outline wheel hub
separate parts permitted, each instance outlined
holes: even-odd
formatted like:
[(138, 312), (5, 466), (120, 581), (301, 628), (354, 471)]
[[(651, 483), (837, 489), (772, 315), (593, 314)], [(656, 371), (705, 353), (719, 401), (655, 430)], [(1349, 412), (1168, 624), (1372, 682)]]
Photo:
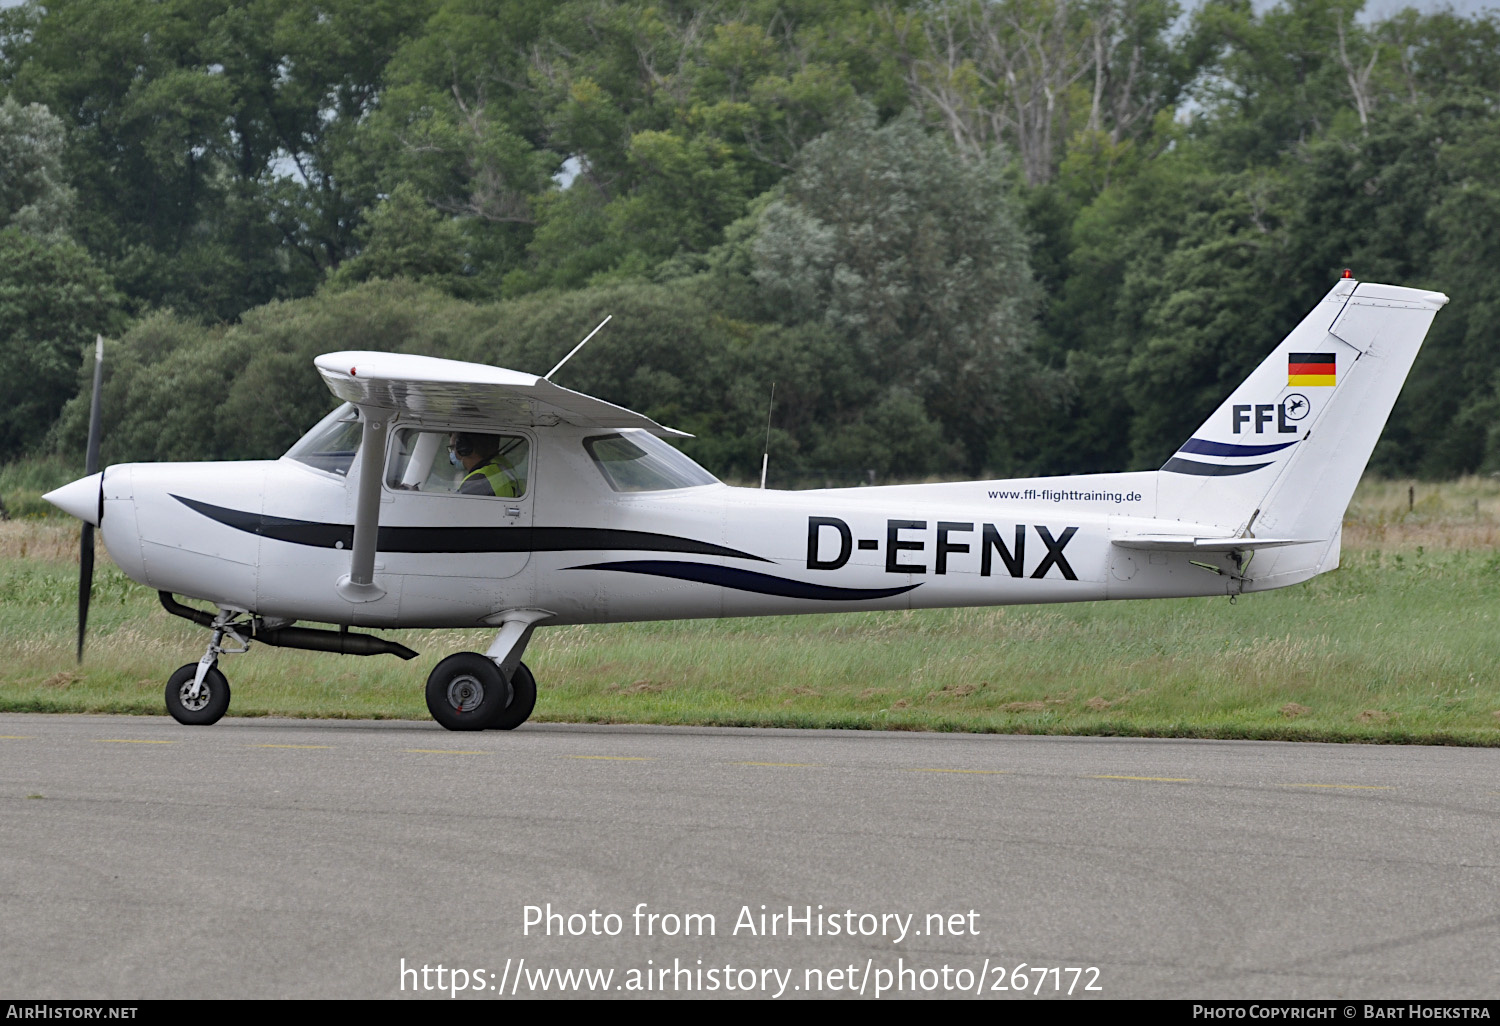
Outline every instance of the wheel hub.
[(204, 681), (196, 696), (192, 695), (193, 681), (190, 679), (181, 686), (179, 693), (180, 701), (185, 709), (195, 712), (202, 710), (209, 703), (211, 696), (210, 686), (207, 680)]
[(484, 685), (476, 676), (463, 674), (454, 678), (448, 685), (447, 694), (449, 702), (459, 712), (472, 711), (483, 703), (485, 692)]

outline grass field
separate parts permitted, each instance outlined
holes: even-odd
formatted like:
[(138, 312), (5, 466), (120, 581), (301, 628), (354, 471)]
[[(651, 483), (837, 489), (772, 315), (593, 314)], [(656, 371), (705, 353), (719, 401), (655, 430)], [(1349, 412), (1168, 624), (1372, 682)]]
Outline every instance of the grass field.
[[(1469, 479), (1441, 486), (1372, 480), (1362, 484), (1345, 524), (1343, 568), (1304, 585), (1230, 601), (1201, 599), (553, 628), (540, 628), (526, 656), (541, 685), (536, 720), (1363, 741), (1500, 745), (1500, 481)], [(176, 667), (201, 656), (207, 633), (161, 611), (152, 592), (129, 581), (100, 553), (85, 662), (73, 661), (77, 531), (73, 521), (30, 517), (0, 524), (0, 711), (163, 713), (164, 680)], [(421, 687), (431, 667), (447, 653), (487, 646), (489, 634), (460, 631), (385, 632), (423, 653), (411, 663), (264, 648), (221, 662), (234, 692), (232, 715), (426, 719)]]

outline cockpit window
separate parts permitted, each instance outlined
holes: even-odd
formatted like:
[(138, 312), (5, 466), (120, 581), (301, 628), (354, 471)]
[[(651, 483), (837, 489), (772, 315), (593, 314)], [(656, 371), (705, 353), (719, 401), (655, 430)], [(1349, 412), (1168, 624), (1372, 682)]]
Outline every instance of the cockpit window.
[(320, 470), (346, 476), (360, 445), (362, 429), (357, 409), (351, 404), (345, 403), (324, 418), (287, 451), (286, 456)]
[(583, 445), (613, 490), (621, 492), (643, 492), (685, 488), (717, 483), (717, 479), (688, 457), (646, 431), (593, 437), (585, 440)]
[(397, 432), (386, 484), (394, 489), (511, 498), (523, 497), (527, 490), (529, 444), (522, 436), (464, 431), (424, 431), (405, 429)]

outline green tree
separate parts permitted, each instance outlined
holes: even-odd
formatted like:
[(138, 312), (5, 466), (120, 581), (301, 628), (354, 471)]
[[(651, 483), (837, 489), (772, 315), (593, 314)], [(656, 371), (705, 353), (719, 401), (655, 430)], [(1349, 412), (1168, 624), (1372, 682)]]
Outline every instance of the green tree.
[(21, 105), (8, 95), (0, 104), (0, 177), (0, 222), (40, 239), (61, 240), (67, 237), (76, 196), (63, 171), (64, 127), (62, 121), (41, 104)]
[(6, 369), (0, 376), (0, 462), (17, 458), (42, 440), (76, 386), (82, 359), (96, 333), (111, 333), (123, 325), (119, 299), (106, 275), (93, 263), (82, 247), (65, 239), (40, 239), (13, 226), (0, 230), (0, 365)]
[(1036, 186), (1050, 181), (1070, 139), (1080, 133), (1101, 134), (1113, 145), (1147, 131), (1158, 111), (1173, 103), (1203, 59), (1191, 48), (1171, 46), (1168, 35), (1180, 8), (1171, 0), (1094, 0), (1082, 4), (1065, 0), (945, 0), (908, 11), (884, 10), (890, 48), (899, 56), (914, 105), (934, 127), (950, 138), (961, 155), (982, 155), (1001, 144), (1013, 154), (1028, 184)]
[(456, 217), (475, 261), (478, 290), (513, 295), (548, 287), (570, 288), (645, 275), (664, 260), (703, 255), (756, 196), (783, 178), (801, 145), (835, 125), (857, 105), (861, 87), (880, 91), (882, 104), (900, 96), (899, 82), (867, 50), (878, 26), (873, 16), (849, 0), (824, 5), (763, 0), (743, 6), (579, 0), (557, 3), (448, 0), (391, 62), (383, 102), (360, 126), (348, 160), (354, 177), (375, 177), (388, 192), (400, 178), (412, 181), (432, 207)]
[(1248, 0), (1209, 0), (1194, 13), (1190, 44), (1212, 56), (1196, 83), (1195, 99), (1211, 116), (1200, 121), (1201, 129), (1218, 137), (1216, 149), (1226, 167), (1235, 169), (1273, 163), (1292, 149), (1342, 125), (1362, 123), (1387, 91), (1396, 67), (1391, 54), (1382, 65), (1375, 39), (1354, 20), (1365, 0), (1287, 0), (1257, 15)]
[[(996, 432), (1038, 413), (1037, 393), (1045, 379), (1032, 357), (1034, 293), (1017, 206), (998, 160), (957, 161), (949, 146), (927, 134), (913, 117), (903, 117), (879, 129), (869, 117), (805, 146), (782, 199), (766, 208), (754, 248), (755, 272), (767, 309), (785, 323), (820, 322), (837, 333), (887, 395), (910, 393), (960, 452), (962, 465), (976, 473), (991, 460)], [(922, 470), (952, 464), (940, 451)]]
[(1305, 249), (1322, 256), (1341, 242), (1347, 263), (1360, 277), (1433, 288), (1448, 293), (1452, 301), (1436, 319), (1374, 457), (1374, 466), (1386, 472), (1445, 478), (1500, 466), (1494, 417), (1499, 358), (1493, 342), (1500, 325), (1500, 287), (1494, 280), (1492, 260), (1500, 259), (1500, 194), (1493, 174), (1499, 154), (1500, 122), (1487, 99), (1466, 97), (1442, 104), (1382, 109), (1371, 119), (1369, 137), (1316, 148), (1302, 180), (1307, 209), (1320, 220), (1321, 239), (1307, 239)]
[(403, 181), (368, 216), (354, 236), (360, 247), (358, 255), (344, 262), (332, 276), (331, 283), (338, 288), (374, 278), (405, 277), (439, 287), (456, 294), (463, 292), (465, 248), (461, 228), (451, 219), (445, 218), (425, 202), (413, 184)]
[(0, 252), (0, 364), (6, 371), (0, 378), (0, 461), (16, 458), (36, 445), (46, 434), (74, 387), (82, 354), (96, 332), (110, 332), (121, 325), (120, 300), (107, 276), (68, 234), (74, 195), (62, 169), (63, 122), (40, 104), (22, 105), (7, 96), (0, 104)]
[(1495, 362), (1489, 355), (1488, 283), (1471, 254), (1487, 252), (1486, 234), (1495, 223), (1485, 169), (1495, 154), (1482, 143), (1496, 133), (1484, 89), (1500, 52), (1487, 59), (1482, 41), (1495, 38), (1491, 19), (1474, 19), (1463, 32), (1451, 28), (1452, 16), (1406, 16), (1365, 29), (1344, 20), (1351, 8), (1298, 1), (1255, 16), (1247, 7), (1219, 3), (1204, 8), (1185, 46), (1213, 44), (1218, 57), (1198, 91), (1208, 105), (1187, 124), (1158, 121), (1149, 143), (1125, 154), (1071, 147), (1058, 181), (1030, 195), (1029, 211), (1043, 241), (1038, 263), (1049, 292), (1042, 342), (1043, 358), (1066, 367), (1077, 397), (1067, 419), (1051, 423), (1035, 445), (1063, 457), (1065, 470), (1156, 466), (1329, 286), (1344, 266), (1362, 278), (1448, 290), (1455, 301), (1437, 320), (1373, 462), (1388, 473), (1454, 474), (1484, 465)]
[(103, 6), (81, 0), (34, 2), (0, 11), (0, 40), (6, 84), (17, 99), (45, 102), (70, 128), (63, 163), (79, 198), (74, 234), (115, 277), (136, 308), (161, 303), (210, 319), (226, 319), (274, 297), (310, 292), (348, 252), (360, 210), (376, 200), (374, 183), (345, 180), (333, 172), (353, 126), (375, 109), (382, 68), (401, 39), (424, 20), (428, 4), (403, 0), (329, 0), (315, 5), (301, 0), (253, 0), (245, 5), (219, 0), (127, 0)]

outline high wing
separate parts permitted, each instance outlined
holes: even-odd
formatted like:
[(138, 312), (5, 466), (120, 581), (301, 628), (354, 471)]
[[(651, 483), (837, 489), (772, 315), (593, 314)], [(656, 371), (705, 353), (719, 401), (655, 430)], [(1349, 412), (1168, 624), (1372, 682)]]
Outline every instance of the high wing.
[(362, 407), (399, 411), (409, 422), (441, 424), (472, 418), (497, 426), (551, 426), (559, 423), (596, 428), (640, 428), (665, 438), (688, 438), (690, 434), (666, 427), (641, 414), (562, 387), (538, 376), (486, 365), (421, 356), (362, 351), (345, 351), (318, 356), (314, 363), (331, 392), (339, 398)]

